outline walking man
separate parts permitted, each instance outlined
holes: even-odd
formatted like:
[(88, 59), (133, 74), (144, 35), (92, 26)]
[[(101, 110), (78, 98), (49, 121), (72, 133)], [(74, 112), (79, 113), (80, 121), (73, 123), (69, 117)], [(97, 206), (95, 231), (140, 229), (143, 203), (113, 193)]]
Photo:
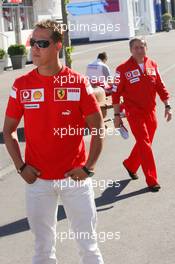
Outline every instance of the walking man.
[[(94, 201), (94, 195), (90, 177), (94, 175), (95, 165), (102, 149), (103, 139), (98, 130), (103, 129), (103, 122), (98, 105), (93, 94), (93, 89), (81, 75), (66, 67), (62, 66), (58, 58), (58, 54), (61, 48), (62, 36), (60, 25), (56, 22), (51, 20), (46, 20), (36, 24), (30, 42), (32, 53), (33, 63), (38, 67), (27, 74), (15, 80), (10, 96), (7, 108), (3, 131), (6, 146), (11, 157), (19, 174), (26, 181), (26, 201), (27, 215), (30, 227), (35, 237), (35, 254), (33, 258), (33, 264), (56, 264), (56, 241), (57, 237), (56, 230), (58, 203), (58, 196), (60, 196), (73, 231), (77, 236), (75, 237), (78, 243), (82, 264), (104, 264), (103, 260), (97, 244), (95, 229), (96, 225), (96, 209)], [(24, 127), (26, 143), (25, 156), (25, 161), (23, 161), (18, 143), (13, 135), (22, 117), (24, 117)], [(88, 156), (86, 155), (83, 130), (86, 122), (89, 128), (96, 129), (97, 133), (93, 134), (91, 141), (90, 151)], [(82, 239), (77, 235), (82, 233), (90, 235)]]
[(130, 46), (131, 56), (128, 60), (117, 67), (115, 79), (116, 89), (113, 94), (114, 117), (115, 115), (114, 123), (116, 128), (120, 126), (122, 122), (119, 111), (119, 107), (120, 97), (123, 97), (127, 119), (129, 123), (132, 132), (135, 138), (136, 143), (130, 155), (123, 163), (124, 166), (133, 180), (138, 179), (137, 171), (141, 165), (146, 178), (146, 181), (151, 191), (158, 191), (160, 188), (157, 177), (156, 167), (151, 146), (157, 126), (156, 111), (156, 94), (158, 94), (165, 106), (165, 117), (169, 122), (172, 117), (171, 108), (169, 101), (169, 94), (162, 80), (158, 71), (157, 64), (146, 56), (147, 46), (145, 39), (133, 38), (129, 44)]

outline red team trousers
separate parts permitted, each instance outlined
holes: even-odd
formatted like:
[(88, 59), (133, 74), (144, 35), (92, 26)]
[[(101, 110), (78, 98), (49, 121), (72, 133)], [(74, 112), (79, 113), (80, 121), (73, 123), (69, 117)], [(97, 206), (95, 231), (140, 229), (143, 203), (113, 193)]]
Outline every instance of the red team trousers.
[(157, 126), (157, 121), (155, 111), (152, 111), (151, 113), (144, 115), (140, 116), (140, 115), (136, 117), (135, 115), (130, 114), (127, 118), (132, 132), (135, 138), (136, 142), (135, 146), (134, 147), (131, 152), (130, 156), (124, 162), (124, 164), (131, 172), (136, 173), (140, 166), (140, 164), (145, 175), (148, 186), (152, 186), (158, 183), (157, 180), (157, 174), (156, 167), (152, 150), (151, 146)]

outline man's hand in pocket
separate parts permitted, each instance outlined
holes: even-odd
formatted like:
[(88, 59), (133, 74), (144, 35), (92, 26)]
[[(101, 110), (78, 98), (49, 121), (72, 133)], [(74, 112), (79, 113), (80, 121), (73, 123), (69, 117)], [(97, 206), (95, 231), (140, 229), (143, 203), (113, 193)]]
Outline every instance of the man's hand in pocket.
[(29, 184), (31, 184), (35, 182), (37, 178), (40, 174), (40, 172), (35, 168), (29, 165), (27, 165), (24, 169), (21, 174), (22, 178)]

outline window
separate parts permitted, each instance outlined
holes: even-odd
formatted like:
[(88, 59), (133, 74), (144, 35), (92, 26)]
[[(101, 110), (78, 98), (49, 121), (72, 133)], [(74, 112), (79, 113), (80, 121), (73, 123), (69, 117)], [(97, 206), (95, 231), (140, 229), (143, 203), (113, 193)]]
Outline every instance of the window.
[(33, 11), (32, 0), (23, 0), (21, 4), (18, 5), (4, 2), (2, 6), (3, 15), (4, 25), (4, 31), (13, 31), (14, 29), (15, 21), (18, 21), (20, 24), (21, 30), (32, 29), (33, 27), (34, 20)]

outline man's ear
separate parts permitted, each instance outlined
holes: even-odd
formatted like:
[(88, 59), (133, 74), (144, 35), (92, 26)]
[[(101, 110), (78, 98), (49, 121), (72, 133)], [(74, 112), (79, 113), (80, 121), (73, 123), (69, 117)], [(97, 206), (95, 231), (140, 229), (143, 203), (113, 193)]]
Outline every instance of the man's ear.
[(57, 48), (60, 50), (62, 47), (62, 43), (60, 42), (57, 43)]

